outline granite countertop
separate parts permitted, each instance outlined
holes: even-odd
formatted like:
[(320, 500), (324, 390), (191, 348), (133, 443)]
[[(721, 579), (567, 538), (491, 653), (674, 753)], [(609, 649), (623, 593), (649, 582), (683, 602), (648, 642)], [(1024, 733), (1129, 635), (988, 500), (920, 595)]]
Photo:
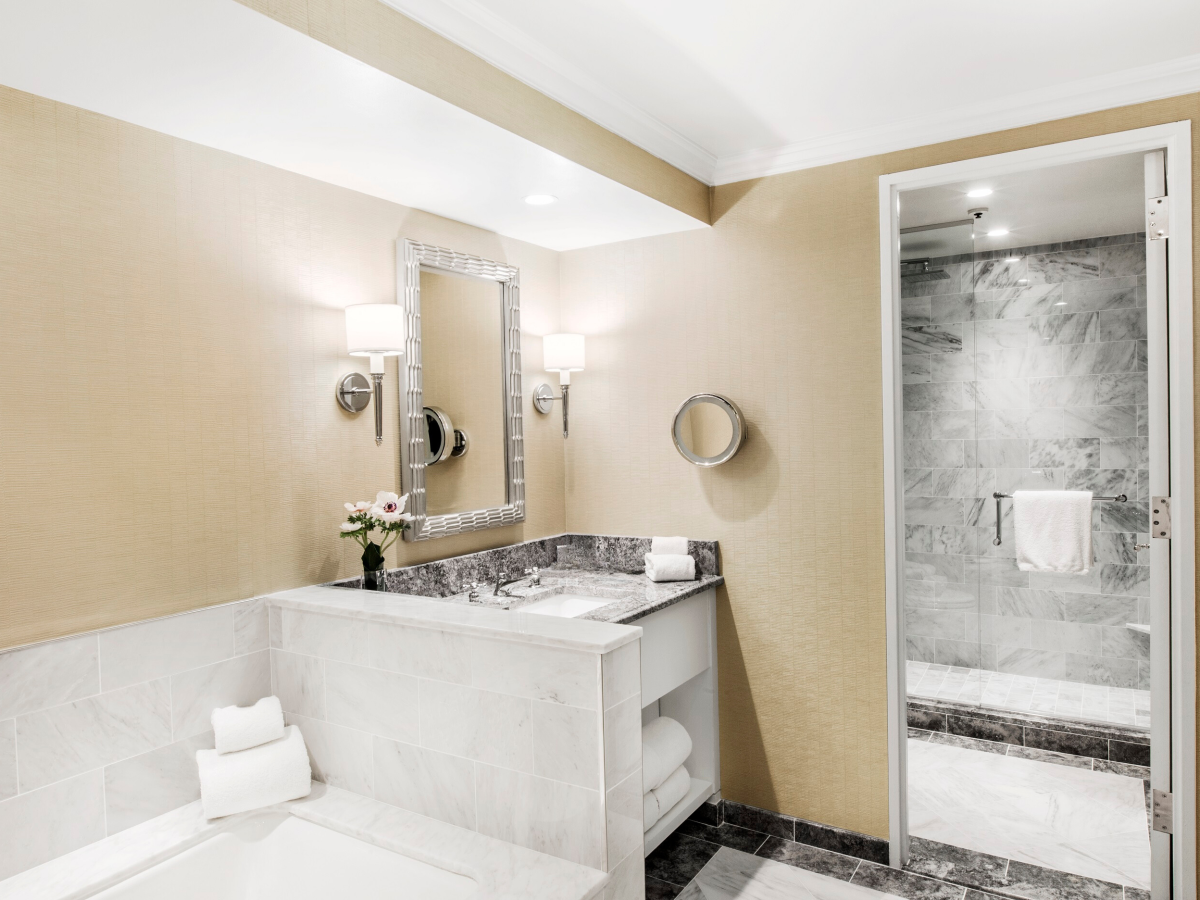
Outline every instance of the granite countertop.
[[(476, 880), (479, 900), (589, 900), (599, 895), (609, 877), (603, 872), (409, 812), (372, 799), (314, 782), (311, 796), (271, 808)], [(258, 811), (209, 821), (203, 818), (200, 801), (196, 801), (0, 882), (0, 900), (72, 900), (89, 897), (195, 845)]]

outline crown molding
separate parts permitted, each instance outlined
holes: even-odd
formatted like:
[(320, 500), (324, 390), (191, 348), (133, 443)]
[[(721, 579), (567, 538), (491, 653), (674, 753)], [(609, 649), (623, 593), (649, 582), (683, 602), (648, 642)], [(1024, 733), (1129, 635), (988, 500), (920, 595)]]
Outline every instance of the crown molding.
[(864, 128), (719, 159), (711, 183), (720, 185), (1020, 127), (1078, 115), (1200, 91), (1200, 54), (1018, 94), (885, 125)]
[(712, 185), (717, 160), (714, 155), (618, 95), (565, 59), (473, 0), (382, 0), (385, 4), (561, 104), (706, 184)]

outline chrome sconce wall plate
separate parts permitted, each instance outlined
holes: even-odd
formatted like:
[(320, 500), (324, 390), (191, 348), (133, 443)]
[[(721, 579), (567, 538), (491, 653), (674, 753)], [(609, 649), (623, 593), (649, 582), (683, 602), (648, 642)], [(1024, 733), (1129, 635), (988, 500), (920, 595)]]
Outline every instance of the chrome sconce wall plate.
[(357, 372), (346, 375), (339, 383), (337, 391), (337, 399), (340, 406), (349, 413), (359, 413), (366, 409), (371, 399), (372, 390), (368, 381), (364, 376)]
[[(697, 466), (709, 468), (721, 465), (733, 458), (743, 445), (746, 435), (745, 419), (737, 405), (724, 396), (710, 393), (701, 393), (689, 397), (678, 409), (673, 419), (671, 430), (673, 442), (678, 452), (687, 460)], [(710, 418), (705, 422), (706, 406), (711, 406), (717, 413), (716, 419)], [(699, 435), (695, 432), (702, 428), (711, 433)]]
[(585, 340), (582, 334), (561, 333), (543, 336), (544, 370), (559, 373), (561, 395), (556, 397), (548, 384), (542, 383), (535, 388), (532, 397), (534, 407), (540, 414), (549, 414), (555, 400), (561, 400), (563, 412), (563, 438), (569, 437), (569, 397), (571, 372), (583, 371), (585, 366)]

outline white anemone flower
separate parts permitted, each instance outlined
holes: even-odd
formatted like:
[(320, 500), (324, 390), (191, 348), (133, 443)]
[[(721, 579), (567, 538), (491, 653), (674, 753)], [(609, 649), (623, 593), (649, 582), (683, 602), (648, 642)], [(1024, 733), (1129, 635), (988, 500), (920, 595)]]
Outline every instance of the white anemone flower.
[(352, 533), (360, 530), (364, 527), (361, 523), (345, 522), (340, 525), (340, 531), (347, 533)]
[(352, 515), (365, 512), (371, 508), (372, 504), (367, 501), (361, 501), (356, 503), (345, 503), (344, 505), (347, 511)]
[(384, 513), (399, 513), (403, 511), (407, 495), (403, 499), (393, 492), (379, 491), (374, 504), (373, 515), (375, 510), (380, 510)]

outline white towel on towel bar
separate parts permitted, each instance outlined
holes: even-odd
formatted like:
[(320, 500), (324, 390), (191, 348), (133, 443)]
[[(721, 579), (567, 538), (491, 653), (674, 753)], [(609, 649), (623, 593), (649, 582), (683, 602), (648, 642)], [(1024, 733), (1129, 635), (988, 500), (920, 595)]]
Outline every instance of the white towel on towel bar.
[(1088, 491), (1016, 491), (1013, 495), (1013, 513), (1017, 564), (1020, 571), (1068, 574), (1087, 574), (1092, 564), (1093, 557), (1092, 534), (1092, 493)]
[(247, 811), (306, 796), (311, 792), (311, 770), (307, 750), (300, 730), (295, 726), (287, 726), (283, 737), (278, 740), (239, 752), (219, 754), (214, 750), (200, 750), (196, 752), (203, 810), (206, 818), (211, 819)]
[(664, 555), (687, 555), (688, 551), (688, 542), (686, 537), (664, 537), (656, 536), (652, 538), (651, 554)]

